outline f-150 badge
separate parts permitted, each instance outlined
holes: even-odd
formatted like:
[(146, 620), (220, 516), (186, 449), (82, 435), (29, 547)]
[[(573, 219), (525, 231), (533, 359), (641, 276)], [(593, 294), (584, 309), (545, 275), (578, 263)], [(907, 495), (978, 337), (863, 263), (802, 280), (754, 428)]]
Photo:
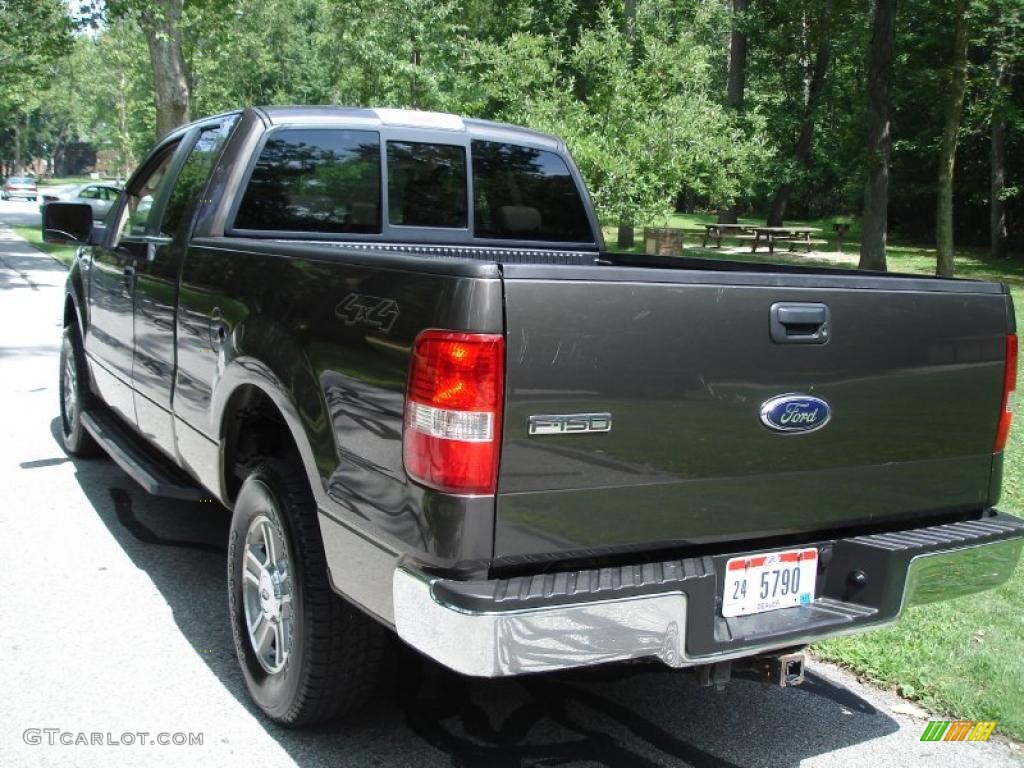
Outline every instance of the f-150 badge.
[(529, 435), (579, 434), (601, 432), (609, 432), (612, 424), (611, 413), (581, 413), (579, 414), (565, 414), (531, 415), (529, 419)]
[(798, 394), (786, 394), (769, 399), (762, 404), (760, 411), (761, 422), (768, 428), (779, 433), (808, 433), (823, 428), (831, 419), (831, 406), (824, 400), (814, 396)]

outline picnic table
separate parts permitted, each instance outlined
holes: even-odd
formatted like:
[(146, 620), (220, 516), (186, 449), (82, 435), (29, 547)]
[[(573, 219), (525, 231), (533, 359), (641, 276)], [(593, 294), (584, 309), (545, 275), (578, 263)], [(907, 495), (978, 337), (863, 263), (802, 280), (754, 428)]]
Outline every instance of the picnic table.
[(806, 226), (791, 226), (775, 227), (741, 224), (712, 223), (704, 225), (705, 231), (702, 247), (708, 247), (709, 240), (713, 240), (715, 246), (720, 248), (723, 235), (731, 236), (738, 240), (750, 241), (752, 254), (761, 246), (767, 244), (770, 254), (774, 253), (775, 243), (788, 243), (790, 251), (794, 251), (797, 245), (805, 245), (809, 253), (812, 245), (825, 244), (825, 240), (817, 239), (812, 236), (821, 232), (821, 228)]
[(804, 226), (779, 227), (757, 226), (752, 228), (754, 234), (751, 249), (753, 254), (762, 243), (768, 244), (769, 254), (774, 254), (775, 243), (788, 243), (790, 252), (796, 249), (796, 245), (804, 244), (808, 253), (811, 249), (811, 245), (818, 244), (823, 244), (827, 241), (813, 238), (812, 235), (822, 232), (820, 228)]
[(732, 235), (743, 235), (751, 233), (751, 227), (747, 225), (737, 224), (714, 223), (712, 224), (705, 224), (705, 232), (703, 240), (702, 247), (707, 247), (709, 239), (713, 238), (716, 242), (716, 246), (721, 248), (721, 241), (723, 234)]

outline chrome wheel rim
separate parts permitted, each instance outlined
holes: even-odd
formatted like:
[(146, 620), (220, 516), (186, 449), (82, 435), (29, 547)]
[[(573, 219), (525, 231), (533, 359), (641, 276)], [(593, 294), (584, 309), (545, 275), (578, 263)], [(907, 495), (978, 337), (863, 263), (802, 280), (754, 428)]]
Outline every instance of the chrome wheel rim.
[(257, 660), (267, 673), (276, 674), (284, 668), (290, 655), (294, 625), (294, 616), (288, 552), (286, 543), (269, 517), (260, 514), (251, 522), (246, 535), (243, 559), (243, 582), (242, 587), (245, 619), (250, 645)]
[(64, 361), (62, 401), (64, 411), (65, 431), (69, 432), (73, 428), (76, 410), (77, 375), (73, 351), (69, 351)]

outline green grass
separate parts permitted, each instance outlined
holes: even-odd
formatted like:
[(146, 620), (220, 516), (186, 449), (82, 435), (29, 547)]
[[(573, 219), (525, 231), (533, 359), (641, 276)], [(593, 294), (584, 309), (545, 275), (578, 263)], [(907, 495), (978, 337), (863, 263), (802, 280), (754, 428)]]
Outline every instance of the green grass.
[[(706, 224), (715, 223), (716, 214), (673, 214), (665, 221), (651, 225), (672, 227), (683, 230), (686, 255), (734, 260), (796, 264), (809, 264), (809, 260), (799, 252), (778, 251), (770, 258), (764, 249), (753, 255), (746, 248), (742, 253), (726, 254), (715, 248), (701, 248)], [(826, 257), (845, 257), (847, 261), (835, 265), (854, 267), (853, 258), (859, 253), (860, 231), (858, 220), (844, 216), (836, 216), (817, 219), (787, 220), (787, 225), (816, 227), (821, 230), (814, 238), (826, 240), (828, 244), (816, 246), (815, 252)], [(955, 273), (957, 277), (1003, 281), (1013, 286), (1024, 286), (1024, 254), (1016, 254), (1015, 258), (998, 261), (989, 258), (985, 248), (957, 247)], [(912, 242), (895, 235), (890, 237), (888, 248), (888, 269), (892, 272), (934, 274), (936, 262), (935, 247)], [(636, 227), (636, 244), (631, 249), (619, 249), (616, 245), (616, 227), (607, 225), (602, 229), (609, 250), (644, 253), (643, 226)], [(840, 242), (832, 226), (839, 222), (850, 224), (850, 229)], [(764, 225), (764, 217), (740, 217), (739, 224)], [(735, 241), (723, 237), (723, 245), (736, 245)]]
[(75, 184), (100, 183), (109, 182), (109, 179), (94, 179), (87, 175), (82, 175), (78, 176), (67, 176), (37, 179), (37, 187), (48, 187)]
[(43, 242), (40, 227), (17, 225), (11, 225), (12, 229), (20, 236), (26, 240), (34, 247), (55, 257), (67, 266), (73, 261), (76, 249), (74, 246), (57, 245)]

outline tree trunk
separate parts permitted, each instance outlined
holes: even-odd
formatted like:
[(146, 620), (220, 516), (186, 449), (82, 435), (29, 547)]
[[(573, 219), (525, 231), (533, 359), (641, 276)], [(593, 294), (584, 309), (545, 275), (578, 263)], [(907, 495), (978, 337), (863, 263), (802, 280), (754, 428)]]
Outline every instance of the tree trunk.
[(727, 93), (726, 102), (728, 106), (738, 111), (742, 110), (744, 102), (745, 90), (745, 72), (747, 48), (747, 40), (745, 32), (742, 27), (749, 0), (732, 0), (733, 25), (730, 40)]
[(1007, 254), (1007, 231), (1005, 203), (1002, 197), (1005, 185), (1006, 173), (1006, 162), (1005, 143), (1007, 126), (1003, 91), (1006, 79), (1006, 67), (998, 52), (994, 51), (992, 64), (994, 97), (996, 101), (991, 120), (990, 235), (990, 253), (993, 258), (1005, 258)]
[(886, 251), (889, 163), (891, 146), (890, 99), (893, 75), (896, 0), (874, 0), (873, 25), (868, 66), (868, 90), (866, 122), (867, 132), (866, 141), (867, 159), (859, 268), (884, 271), (886, 267)]
[[(636, 12), (636, 0), (624, 0), (623, 33), (629, 45), (630, 67), (634, 66), (635, 55), (634, 44)], [(634, 222), (620, 222), (617, 231), (617, 245), (621, 248), (632, 248), (635, 243)]]
[(624, 0), (623, 32), (627, 39), (632, 43), (634, 35), (636, 12), (636, 0)]
[(1006, 170), (1005, 140), (1007, 127), (1005, 117), (994, 115), (991, 130), (991, 174), (990, 197), (990, 251), (993, 258), (1005, 258), (1007, 254), (1007, 229), (1005, 203), (1002, 197), (1005, 184)]
[(968, 39), (967, 32), (967, 20), (968, 0), (957, 0), (955, 8), (955, 25), (953, 58), (951, 64), (943, 133), (940, 150), (936, 216), (937, 276), (952, 277), (954, 272), (953, 189), (956, 153), (966, 87), (966, 72)]
[(21, 174), (23, 170), (22, 159), (22, 138), (20, 125), (16, 116), (13, 125), (14, 151), (13, 162), (15, 175)]
[[(814, 66), (806, 88), (806, 100), (799, 133), (794, 149), (793, 157), (796, 168), (802, 170), (806, 168), (810, 157), (817, 108), (821, 98), (830, 61), (831, 43), (831, 19), (833, 0), (825, 0), (822, 10)], [(783, 226), (788, 200), (793, 188), (793, 181), (787, 180), (780, 183), (774, 194), (767, 221), (767, 226)]]
[(180, 24), (184, 0), (158, 0), (149, 5), (142, 13), (142, 25), (145, 31), (154, 77), (155, 104), (157, 115), (157, 135), (162, 136), (190, 120), (190, 96), (186, 68), (182, 50)]
[[(747, 38), (743, 27), (744, 17), (748, 8), (749, 0), (732, 0), (732, 29), (730, 40), (726, 102), (727, 106), (739, 113), (743, 109), (745, 92), (745, 76), (747, 45)], [(718, 223), (736, 223), (738, 216), (738, 204), (734, 204), (719, 212)]]

